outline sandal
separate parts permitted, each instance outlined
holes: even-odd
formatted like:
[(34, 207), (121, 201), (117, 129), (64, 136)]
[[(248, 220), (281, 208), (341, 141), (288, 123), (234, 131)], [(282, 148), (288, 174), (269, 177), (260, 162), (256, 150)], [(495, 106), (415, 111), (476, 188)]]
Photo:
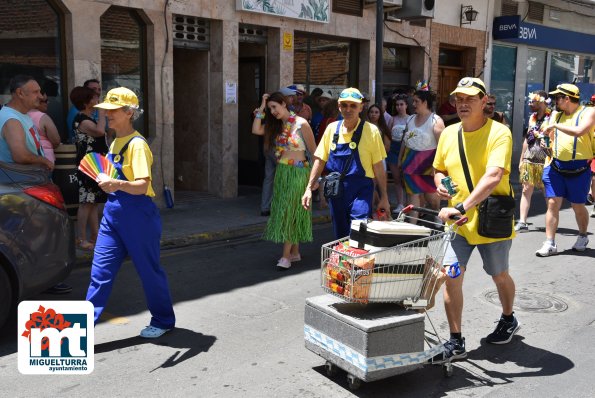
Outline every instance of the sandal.
[(94, 244), (90, 242), (85, 240), (77, 239), (76, 244), (79, 249), (86, 251), (93, 251), (95, 246), (94, 245)]
[(291, 267), (291, 263), (290, 260), (284, 257), (281, 257), (278, 261), (277, 265), (278, 269), (283, 270), (288, 269)]
[(156, 338), (160, 337), (167, 332), (171, 330), (172, 329), (167, 329), (155, 327), (156, 326), (149, 326), (145, 327), (140, 333), (140, 337), (147, 338)]
[(295, 255), (290, 255), (289, 259), (291, 263), (292, 262), (297, 262), (301, 261), (301, 256), (299, 253)]

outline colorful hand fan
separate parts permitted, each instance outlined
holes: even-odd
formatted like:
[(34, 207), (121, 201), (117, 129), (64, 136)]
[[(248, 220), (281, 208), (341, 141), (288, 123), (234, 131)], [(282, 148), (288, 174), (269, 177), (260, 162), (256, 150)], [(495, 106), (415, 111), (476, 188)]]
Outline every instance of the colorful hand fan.
[(98, 153), (94, 152), (90, 152), (85, 155), (81, 161), (78, 167), (79, 170), (94, 180), (96, 180), (99, 174), (103, 173), (112, 178), (117, 178), (118, 176), (117, 171), (111, 162), (104, 156)]

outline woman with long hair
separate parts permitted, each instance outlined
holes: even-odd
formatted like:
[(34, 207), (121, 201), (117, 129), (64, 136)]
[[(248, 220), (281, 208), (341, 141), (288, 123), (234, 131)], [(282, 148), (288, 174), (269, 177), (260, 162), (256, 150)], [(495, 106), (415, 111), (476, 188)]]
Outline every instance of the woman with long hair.
[[(255, 110), (255, 117), (252, 128), (252, 133), (258, 135), (264, 135), (265, 141), (265, 150), (273, 147), (277, 163), (271, 208), (271, 214), (263, 238), (270, 241), (283, 244), (282, 257), (278, 260), (277, 267), (281, 269), (287, 269), (291, 267), (291, 263), (300, 261), (299, 243), (312, 241), (312, 227), (311, 214), (301, 206), (301, 200), (302, 194), (308, 182), (311, 166), (306, 154), (313, 154), (316, 148), (314, 136), (308, 122), (288, 109), (288, 99), (277, 91), (271, 94), (263, 95), (261, 106)], [(267, 121), (263, 127), (262, 122), (265, 117)]]
[(378, 127), (382, 135), (383, 139), (390, 139), (391, 132), (387, 124), (382, 112), (381, 108), (376, 104), (372, 104), (367, 111), (367, 120), (371, 123)]
[(95, 250), (91, 271), (91, 280), (86, 297), (94, 306), (95, 325), (97, 323), (106, 305), (118, 272), (125, 258), (129, 255), (141, 280), (148, 308), (151, 314), (150, 324), (139, 332), (142, 338), (157, 338), (175, 327), (175, 316), (166, 274), (160, 264), (160, 241), (162, 226), (159, 211), (152, 199), (155, 195), (152, 185), (151, 167), (153, 162), (153, 155), (144, 137), (134, 128), (133, 123), (142, 113), (137, 96), (130, 90), (124, 87), (109, 90), (104, 101), (95, 107), (106, 110), (110, 128), (114, 130), (116, 136), (109, 149), (108, 158), (117, 171), (118, 178), (111, 178), (104, 174), (98, 177), (100, 188), (109, 195), (105, 206)]
[(398, 94), (393, 97), (393, 102), (395, 109), (395, 114), (393, 117), (393, 125), (390, 136), (385, 142), (387, 154), (387, 163), (393, 177), (397, 202), (397, 207), (392, 211), (398, 213), (403, 209), (405, 202), (405, 196), (403, 188), (402, 175), (402, 171), (399, 165), (399, 155), (402, 145), (403, 135), (406, 129), (407, 122), (410, 117), (407, 113), (407, 96), (404, 94)]
[[(104, 112), (101, 112), (96, 123), (91, 115), (99, 99), (95, 91), (87, 87), (75, 87), (70, 94), (71, 103), (80, 111), (74, 118), (72, 127), (75, 135), (77, 152), (77, 162), (78, 164), (87, 153), (95, 152), (104, 155), (108, 152), (106, 137)], [(105, 203), (107, 199), (105, 192), (100, 188), (96, 182), (78, 170), (77, 175), (79, 183), (79, 205), (77, 213), (78, 238), (77, 245), (82, 250), (93, 250), (99, 228), (99, 205)], [(87, 227), (91, 235), (87, 238)]]
[(426, 201), (425, 205), (437, 210), (439, 206), (439, 199), (433, 179), (433, 169), (432, 164), (435, 156), (437, 145), (440, 135), (445, 128), (443, 120), (432, 111), (436, 97), (435, 93), (431, 92), (425, 84), (426, 90), (417, 90), (413, 97), (413, 105), (416, 115), (408, 120), (399, 157), (399, 165), (402, 169), (405, 188), (411, 203), (416, 206), (421, 206), (423, 196)]

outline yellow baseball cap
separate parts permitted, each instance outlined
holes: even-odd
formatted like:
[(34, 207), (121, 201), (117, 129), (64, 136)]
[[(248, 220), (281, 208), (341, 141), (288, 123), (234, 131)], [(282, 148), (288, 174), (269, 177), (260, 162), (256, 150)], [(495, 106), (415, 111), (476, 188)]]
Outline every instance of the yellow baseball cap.
[(103, 102), (98, 104), (93, 107), (100, 108), (110, 110), (117, 109), (126, 106), (133, 108), (139, 108), (139, 103), (138, 98), (134, 92), (127, 88), (123, 87), (119, 87), (111, 90), (107, 93)]
[(470, 77), (464, 77), (459, 81), (455, 90), (450, 94), (452, 95), (458, 93), (460, 93), (472, 96), (478, 95), (480, 93), (486, 94), (486, 90), (485, 85), (481, 79)]
[(549, 95), (562, 94), (566, 96), (567, 96), (575, 98), (580, 98), (580, 91), (578, 87), (572, 84), (564, 83), (565, 84), (560, 84), (556, 86), (556, 90), (549, 92)]
[(364, 97), (360, 91), (356, 88), (354, 88), (350, 87), (345, 89), (340, 93), (339, 97), (338, 102), (345, 102), (349, 101), (350, 102), (361, 103), (364, 98)]

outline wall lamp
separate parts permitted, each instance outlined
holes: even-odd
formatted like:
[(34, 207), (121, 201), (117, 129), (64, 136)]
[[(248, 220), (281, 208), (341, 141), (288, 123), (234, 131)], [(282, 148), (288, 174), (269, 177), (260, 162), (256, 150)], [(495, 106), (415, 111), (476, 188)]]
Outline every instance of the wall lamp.
[(469, 5), (470, 6), (465, 6), (461, 5), (460, 24), (460, 28), (464, 24), (470, 24), (477, 19), (477, 16), (479, 12), (477, 10), (473, 9), (473, 6)]

